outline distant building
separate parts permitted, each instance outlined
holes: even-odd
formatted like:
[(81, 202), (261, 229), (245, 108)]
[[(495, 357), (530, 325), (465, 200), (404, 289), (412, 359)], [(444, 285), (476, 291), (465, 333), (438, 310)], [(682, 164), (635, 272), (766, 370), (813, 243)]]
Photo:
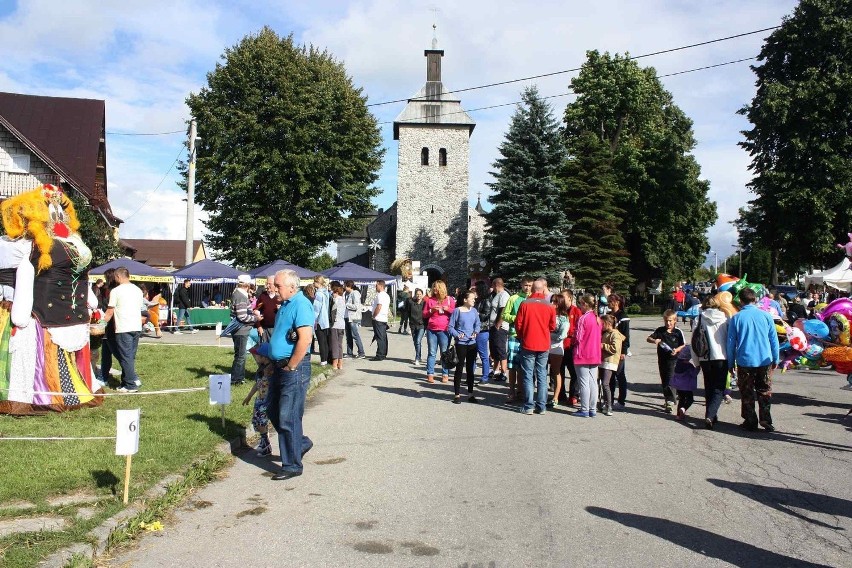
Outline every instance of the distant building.
[(421, 270), (429, 275), (429, 280), (445, 279), (451, 287), (466, 285), (467, 280), (481, 276), (486, 270), (481, 254), (484, 231), (484, 211), (480, 201), (473, 207), (469, 207), (469, 142), (475, 123), (461, 107), (460, 100), (444, 87), (441, 76), (441, 62), (445, 51), (437, 49), (437, 42), (433, 39), (433, 47), (424, 52), (427, 62), (426, 83), (409, 101), (394, 123), (394, 139), (399, 141), (397, 202), (390, 208), (365, 219), (364, 229), (338, 240), (338, 262), (349, 260), (386, 273), (395, 259), (406, 258), (420, 262)]
[(111, 227), (116, 228), (122, 221), (113, 214), (108, 199), (105, 135), (105, 102), (101, 100), (37, 96), (0, 92), (0, 200), (31, 190), (42, 184), (48, 183), (61, 187), (67, 192), (72, 189), (87, 202), (92, 209), (98, 212)]
[[(143, 239), (121, 239), (121, 245), (130, 250), (130, 256), (135, 260), (156, 268), (168, 271), (177, 270), (185, 266), (185, 240)], [(192, 262), (194, 262), (208, 258), (204, 243), (200, 240), (194, 240)]]

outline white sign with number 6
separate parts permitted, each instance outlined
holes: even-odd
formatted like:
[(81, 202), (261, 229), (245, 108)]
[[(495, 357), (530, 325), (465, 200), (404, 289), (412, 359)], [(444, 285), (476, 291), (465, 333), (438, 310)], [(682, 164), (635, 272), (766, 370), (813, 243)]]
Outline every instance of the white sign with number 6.
[(133, 455), (137, 453), (139, 448), (139, 439), (140, 409), (133, 409), (131, 410), (117, 410), (116, 421), (117, 425), (116, 438), (116, 455)]
[(209, 401), (211, 405), (226, 405), (231, 403), (231, 378), (230, 374), (224, 374), (220, 375), (209, 375)]

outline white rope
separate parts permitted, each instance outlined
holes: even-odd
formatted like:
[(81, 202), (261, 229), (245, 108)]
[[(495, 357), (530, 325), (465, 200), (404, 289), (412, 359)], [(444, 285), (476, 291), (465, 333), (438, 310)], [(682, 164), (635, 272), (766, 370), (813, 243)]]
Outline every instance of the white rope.
[(76, 440), (115, 440), (116, 436), (108, 437), (10, 437), (0, 436), (0, 441), (14, 440), (19, 441), (53, 441)]
[[(208, 390), (208, 387), (193, 387), (189, 388), (171, 389), (155, 391), (116, 392), (102, 393), (91, 393), (89, 394), (83, 393), (49, 392), (39, 391), (23, 391), (23, 393), (29, 395), (62, 396), (73, 396), (84, 397), (88, 396), (101, 397), (121, 396), (132, 395), (155, 395), (181, 393), (204, 391)], [(0, 388), (0, 391), (7, 392), (13, 389), (5, 388)], [(17, 392), (21, 392), (20, 389), (16, 389)]]

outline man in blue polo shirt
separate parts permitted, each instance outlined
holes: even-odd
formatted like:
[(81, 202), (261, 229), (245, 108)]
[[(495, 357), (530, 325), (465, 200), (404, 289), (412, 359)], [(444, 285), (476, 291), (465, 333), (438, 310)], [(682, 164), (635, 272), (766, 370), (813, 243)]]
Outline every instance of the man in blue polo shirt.
[(273, 285), (282, 303), (277, 313), (270, 343), (270, 353), (274, 368), (269, 397), (270, 402), (269, 415), (277, 431), (282, 467), (281, 471), (272, 477), (273, 480), (284, 480), (300, 476), (303, 470), (302, 458), (313, 446), (312, 440), (303, 435), (302, 422), (306, 395), (311, 376), (310, 355), (309, 350), (312, 340), (314, 321), (314, 313), (312, 304), (299, 289), (299, 277), (293, 270), (281, 270), (274, 275)]
[[(741, 426), (745, 429), (752, 431), (757, 430), (759, 425), (769, 432), (774, 431), (770, 410), (772, 393), (771, 384), (771, 370), (776, 369), (779, 358), (779, 345), (774, 322), (769, 314), (757, 308), (755, 304), (756, 297), (755, 292), (749, 289), (743, 289), (738, 295), (743, 308), (731, 319), (728, 327), (727, 348), (728, 367), (733, 370), (736, 366), (737, 381), (741, 396), (741, 416), (745, 420)], [(754, 401), (757, 401), (759, 415), (755, 413)]]

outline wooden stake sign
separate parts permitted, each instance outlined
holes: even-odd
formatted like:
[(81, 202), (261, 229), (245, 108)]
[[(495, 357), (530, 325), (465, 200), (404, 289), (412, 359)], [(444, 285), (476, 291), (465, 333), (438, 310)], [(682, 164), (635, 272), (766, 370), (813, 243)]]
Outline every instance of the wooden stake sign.
[(128, 503), (129, 484), (131, 468), (132, 455), (138, 452), (139, 446), (139, 433), (140, 409), (134, 409), (130, 410), (117, 410), (116, 419), (117, 428), (116, 431), (116, 455), (122, 455), (126, 456), (123, 499), (124, 505)]

